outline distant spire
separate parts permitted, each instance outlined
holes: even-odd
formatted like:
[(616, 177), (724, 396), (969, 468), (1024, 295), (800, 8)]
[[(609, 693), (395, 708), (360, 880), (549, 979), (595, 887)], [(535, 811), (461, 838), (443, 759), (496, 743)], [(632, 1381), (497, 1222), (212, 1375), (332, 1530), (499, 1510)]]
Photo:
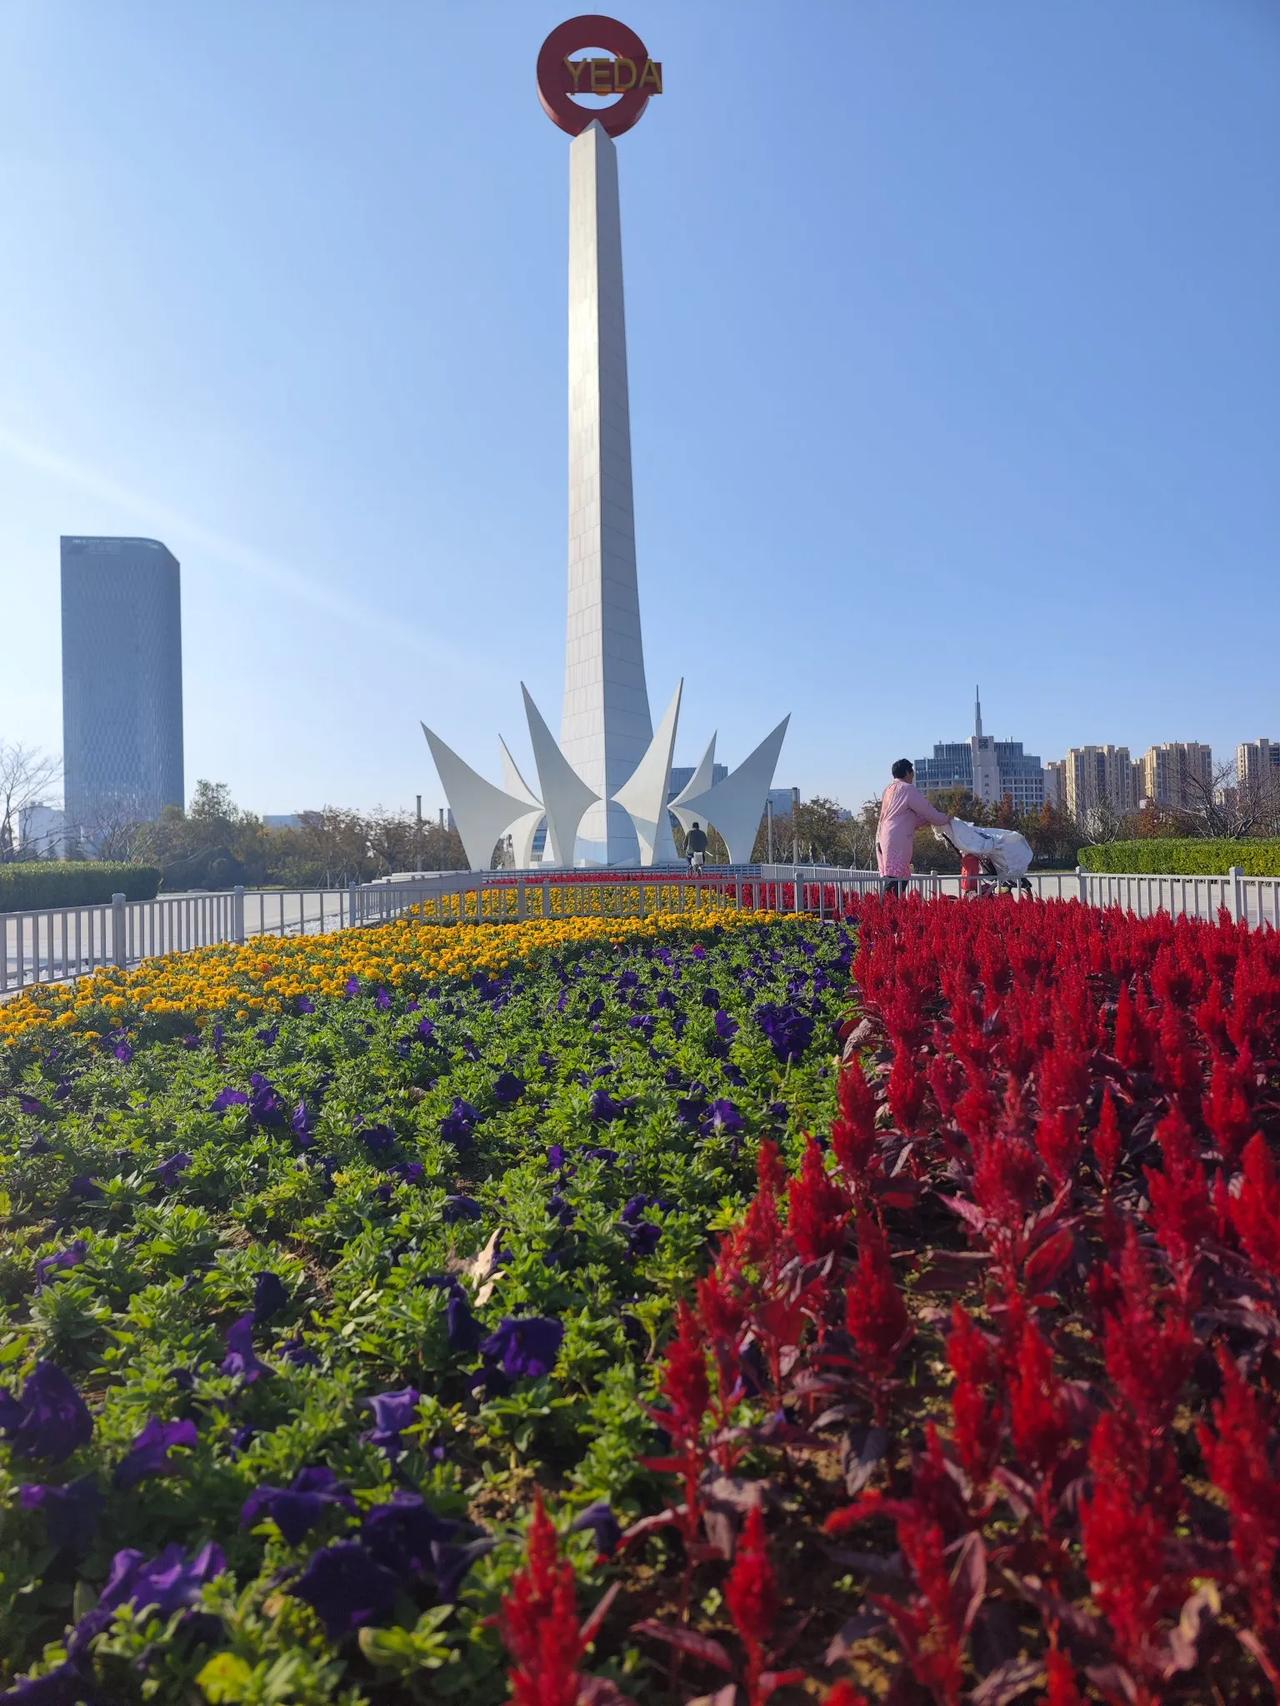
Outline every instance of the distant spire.
[(975, 737), (981, 739), (983, 733), (980, 694), (980, 687), (975, 684)]

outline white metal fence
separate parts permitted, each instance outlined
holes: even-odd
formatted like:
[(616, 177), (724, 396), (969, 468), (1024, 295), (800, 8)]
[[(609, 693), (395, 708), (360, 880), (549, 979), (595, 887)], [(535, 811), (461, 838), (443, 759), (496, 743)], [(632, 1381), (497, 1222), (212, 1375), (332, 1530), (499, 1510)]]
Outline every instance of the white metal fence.
[[(710, 869), (695, 878), (683, 866), (628, 873), (540, 872), (446, 873), (423, 878), (317, 890), (228, 890), (129, 902), (119, 895), (107, 904), (0, 914), (0, 998), (37, 982), (65, 981), (104, 966), (128, 967), (148, 958), (220, 943), (242, 943), (260, 935), (302, 935), (390, 921), (413, 909), (428, 923), (516, 921), (539, 916), (642, 916), (650, 910), (682, 910), (710, 904), (836, 915), (860, 895), (882, 891), (886, 881), (873, 871), (776, 864)], [(1222, 877), (1069, 872), (1028, 875), (1033, 897), (1119, 907), (1143, 917), (1159, 912), (1211, 920), (1222, 912), (1253, 925), (1280, 929), (1280, 879), (1249, 877), (1235, 870)], [(962, 878), (946, 874), (911, 877), (908, 888), (924, 897), (962, 896)]]

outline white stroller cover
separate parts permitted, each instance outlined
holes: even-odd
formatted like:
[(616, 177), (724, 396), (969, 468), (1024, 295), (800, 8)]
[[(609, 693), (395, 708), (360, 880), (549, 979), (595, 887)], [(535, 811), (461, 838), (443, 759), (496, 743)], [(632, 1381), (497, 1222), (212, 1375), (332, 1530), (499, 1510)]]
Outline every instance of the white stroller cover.
[(1026, 838), (1017, 831), (978, 826), (956, 818), (945, 828), (935, 828), (934, 834), (941, 840), (948, 841), (962, 854), (975, 855), (989, 862), (998, 876), (1016, 880), (1024, 875), (1032, 862), (1033, 851)]

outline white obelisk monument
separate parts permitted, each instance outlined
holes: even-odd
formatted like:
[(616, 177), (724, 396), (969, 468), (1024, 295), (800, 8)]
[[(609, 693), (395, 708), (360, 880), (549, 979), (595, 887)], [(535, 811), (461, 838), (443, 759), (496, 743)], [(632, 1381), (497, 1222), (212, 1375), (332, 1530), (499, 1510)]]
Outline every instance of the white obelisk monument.
[(596, 121), (571, 141), (568, 294), (569, 456), (568, 599), (561, 751), (601, 801), (586, 811), (579, 830), (577, 856), (592, 863), (633, 863), (638, 858), (637, 834), (625, 809), (607, 801), (623, 786), (645, 754), (653, 733), (645, 676), (637, 580), (617, 155), (614, 142)]

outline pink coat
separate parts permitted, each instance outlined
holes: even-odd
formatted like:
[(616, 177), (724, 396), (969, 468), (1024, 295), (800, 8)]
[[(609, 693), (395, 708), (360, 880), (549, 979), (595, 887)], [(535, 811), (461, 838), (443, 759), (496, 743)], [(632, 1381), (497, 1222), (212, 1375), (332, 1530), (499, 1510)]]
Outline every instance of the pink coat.
[(904, 878), (911, 874), (912, 844), (916, 829), (925, 825), (942, 826), (949, 821), (947, 815), (935, 808), (914, 784), (894, 780), (888, 785), (882, 797), (877, 830), (877, 855), (880, 874), (887, 877)]

